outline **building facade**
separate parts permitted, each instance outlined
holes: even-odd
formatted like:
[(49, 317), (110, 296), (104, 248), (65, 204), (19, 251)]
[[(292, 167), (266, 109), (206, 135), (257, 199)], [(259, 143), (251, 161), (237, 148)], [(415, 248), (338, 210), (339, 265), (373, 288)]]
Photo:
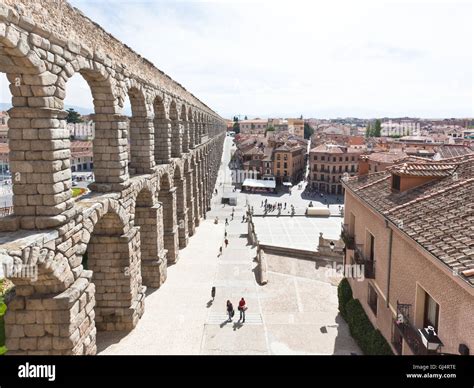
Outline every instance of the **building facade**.
[(291, 146), (285, 144), (275, 149), (273, 156), (273, 173), (278, 183), (285, 182), (295, 182), (303, 177), (306, 165), (305, 158), (306, 153), (304, 147), (299, 145)]
[(358, 170), (358, 161), (359, 157), (365, 150), (361, 148), (356, 148), (332, 144), (323, 144), (311, 149), (309, 156), (309, 164), (310, 168), (309, 181), (312, 188), (322, 193), (335, 194), (343, 194), (342, 178), (347, 174), (347, 176), (353, 176), (357, 174)]
[[(474, 326), (472, 322), (474, 311), (474, 243), (472, 235), (472, 195), (474, 188), (474, 157), (470, 156), (438, 162), (415, 163), (411, 162), (396, 165), (385, 171), (352, 178), (345, 182), (345, 210), (342, 236), (346, 244), (345, 265), (361, 266), (364, 276), (358, 278), (347, 274), (355, 298), (359, 300), (371, 322), (385, 337), (395, 354), (418, 355), (435, 353), (466, 354), (474, 350)], [(420, 330), (433, 327), (442, 346), (432, 351), (425, 346)]]

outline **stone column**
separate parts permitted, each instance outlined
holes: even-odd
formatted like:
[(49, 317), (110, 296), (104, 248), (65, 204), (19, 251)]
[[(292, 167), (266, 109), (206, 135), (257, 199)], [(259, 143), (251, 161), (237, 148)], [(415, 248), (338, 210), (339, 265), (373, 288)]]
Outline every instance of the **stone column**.
[(33, 288), (17, 288), (17, 293), (14, 299), (9, 302), (5, 318), (6, 344), (9, 355), (94, 355), (96, 351), (96, 333), (94, 308), (95, 304), (95, 286), (91, 283), (92, 271), (83, 271), (81, 275), (69, 288), (58, 294), (31, 294), (25, 291)]
[(188, 153), (190, 148), (190, 126), (191, 128), (190, 122), (186, 121), (182, 121), (183, 132), (182, 143), (182, 152), (184, 153)]
[(96, 288), (96, 305), (95, 309), (97, 329), (103, 331), (128, 331), (135, 327), (143, 313), (146, 287), (142, 287), (142, 281), (140, 263), (140, 239), (139, 228), (133, 227), (126, 233), (120, 236), (92, 235), (88, 248), (88, 265), (94, 274), (93, 278)]
[(92, 190), (102, 192), (120, 191), (129, 185), (127, 139), (127, 117), (122, 115), (114, 114), (101, 114), (91, 115), (95, 125), (95, 137), (93, 143), (93, 157), (95, 182), (89, 185)]
[(199, 173), (198, 165), (196, 162), (194, 167), (193, 174), (193, 183), (194, 211), (194, 221), (195, 227), (198, 227), (200, 223), (201, 212), (200, 205), (200, 188)]
[(167, 275), (167, 270), (166, 253), (164, 249), (163, 234), (163, 210), (161, 204), (157, 204), (152, 207), (136, 207), (135, 214), (135, 223), (140, 226), (141, 256), (141, 265), (142, 281), (145, 286), (154, 288), (158, 288), (165, 282)]
[(181, 157), (182, 153), (183, 128), (182, 121), (181, 121), (177, 119), (175, 120), (171, 120), (172, 136), (172, 155), (170, 155), (174, 158), (178, 158)]
[(195, 215), (195, 206), (194, 190), (193, 185), (194, 187), (193, 170), (191, 169), (185, 173), (186, 181), (186, 194), (188, 217), (188, 232), (189, 236), (194, 235), (195, 231), (195, 225), (194, 221)]
[(201, 213), (204, 219), (206, 218), (207, 208), (206, 204), (207, 200), (206, 179), (204, 165), (204, 158), (200, 163), (199, 170), (200, 168), (200, 182), (202, 182), (202, 186), (201, 205)]
[[(66, 112), (59, 110), (43, 108), (15, 107), (9, 110), (8, 132), (10, 152), (10, 169), (12, 173), (14, 215), (20, 217), (18, 226), (24, 229), (39, 229), (54, 228), (67, 222), (73, 214), (73, 202), (71, 198), (70, 144), (69, 135), (65, 125)], [(0, 223), (0, 230), (8, 230), (7, 219)]]
[(154, 138), (154, 133), (153, 118), (149, 117), (132, 117), (130, 121), (130, 142), (131, 152), (130, 169), (134, 171), (135, 174), (150, 173), (155, 165), (154, 150), (155, 145)]
[(188, 230), (188, 220), (186, 196), (186, 180), (183, 178), (179, 179), (175, 179), (174, 184), (176, 188), (177, 214), (177, 219), (179, 242), (179, 248), (181, 249), (187, 246), (189, 237)]
[(167, 263), (175, 263), (178, 261), (179, 255), (178, 230), (176, 216), (176, 188), (174, 187), (167, 191), (160, 191), (159, 195), (159, 199), (162, 203), (163, 208), (168, 210), (164, 215), (163, 220), (164, 234), (163, 232), (164, 240), (164, 246), (167, 251)]
[(196, 145), (195, 130), (195, 123), (192, 121), (188, 121), (188, 125), (189, 141), (189, 148), (194, 149)]
[(154, 128), (155, 134), (154, 138), (155, 152), (155, 164), (166, 164), (170, 162), (171, 158), (171, 120), (164, 118), (155, 119), (154, 122)]

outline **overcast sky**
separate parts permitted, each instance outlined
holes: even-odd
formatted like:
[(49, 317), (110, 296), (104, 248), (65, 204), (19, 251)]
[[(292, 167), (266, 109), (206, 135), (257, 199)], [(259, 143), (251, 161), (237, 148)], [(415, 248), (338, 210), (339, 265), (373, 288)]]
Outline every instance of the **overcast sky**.
[[(286, 117), (303, 115), (307, 117), (380, 117), (385, 116), (460, 117), (473, 116), (473, 7), (471, 2), (439, 1), (297, 1), (193, 1), (69, 0), (72, 4), (184, 86), (222, 116), (245, 115), (252, 117)], [(91, 106), (90, 93), (77, 75), (69, 83), (68, 105)]]

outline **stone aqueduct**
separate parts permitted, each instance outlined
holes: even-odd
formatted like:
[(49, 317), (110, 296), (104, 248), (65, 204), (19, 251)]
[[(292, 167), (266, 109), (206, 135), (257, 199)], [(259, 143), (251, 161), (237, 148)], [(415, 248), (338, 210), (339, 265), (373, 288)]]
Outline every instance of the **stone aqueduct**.
[[(167, 266), (178, 261), (180, 247), (185, 247), (208, 209), (220, 162), (225, 134), (225, 123), (218, 115), (181, 86), (64, 1), (2, 0), (0, 4), (0, 70), (8, 76), (12, 98), (9, 126), (10, 166), (13, 175), (14, 215), (0, 219), (0, 255), (10, 263), (8, 277), (15, 283), (15, 295), (9, 303), (5, 319), (7, 346), (10, 354), (96, 354), (96, 331), (132, 330), (143, 313), (146, 287), (159, 288), (167, 278)], [(93, 149), (95, 181), (91, 186), (91, 193), (76, 200), (71, 198), (70, 142), (65, 125), (64, 101), (68, 81), (76, 72), (86, 79), (93, 97), (95, 130)], [(130, 124), (122, 113), (124, 99), (128, 93), (132, 108)], [(24, 276), (35, 267), (38, 276)], [(130, 127), (130, 153), (126, 136)]]

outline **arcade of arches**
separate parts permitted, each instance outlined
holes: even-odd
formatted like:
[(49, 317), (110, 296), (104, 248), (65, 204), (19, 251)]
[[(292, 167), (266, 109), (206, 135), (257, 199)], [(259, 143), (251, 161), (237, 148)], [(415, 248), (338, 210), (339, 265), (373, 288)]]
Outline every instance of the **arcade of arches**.
[[(146, 287), (158, 288), (166, 281), (168, 265), (179, 261), (179, 250), (185, 247), (209, 208), (221, 158), (226, 126), (223, 119), (180, 85), (62, 0), (41, 3), (24, 0), (4, 0), (0, 6), (0, 71), (6, 73), (12, 96), (9, 125), (10, 167), (13, 176), (14, 214), (0, 219), (0, 256), (7, 264), (7, 276), (15, 285), (15, 296), (9, 302), (5, 320), (8, 354), (96, 354), (96, 331), (132, 330), (144, 312)], [(64, 101), (68, 80), (77, 72), (86, 80), (93, 96), (95, 132), (93, 150), (95, 182), (89, 186), (92, 192), (75, 200), (71, 197), (70, 143), (65, 121)], [(124, 98), (129, 95), (133, 113), (130, 120), (123, 114)]]

